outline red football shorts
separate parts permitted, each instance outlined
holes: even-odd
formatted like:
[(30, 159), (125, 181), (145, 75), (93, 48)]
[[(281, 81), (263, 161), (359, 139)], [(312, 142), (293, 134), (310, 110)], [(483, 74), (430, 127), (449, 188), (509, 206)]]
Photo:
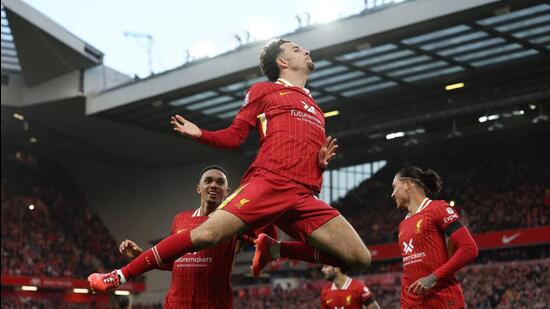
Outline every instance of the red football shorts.
[(331, 219), (341, 214), (337, 210), (316, 197), (310, 189), (305, 186), (290, 179), (262, 169), (257, 169), (242, 182), (240, 187), (232, 194), (218, 207), (235, 215), (245, 222), (253, 230), (261, 230), (273, 223), (289, 235), (299, 241), (306, 242), (308, 236), (316, 229)]

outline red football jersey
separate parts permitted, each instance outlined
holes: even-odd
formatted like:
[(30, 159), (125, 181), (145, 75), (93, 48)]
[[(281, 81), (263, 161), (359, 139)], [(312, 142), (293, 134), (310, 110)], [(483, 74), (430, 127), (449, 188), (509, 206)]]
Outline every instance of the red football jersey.
[(431, 200), (426, 198), (415, 214), (409, 215), (399, 224), (399, 241), (403, 263), (403, 277), (401, 287), (401, 300), (402, 308), (464, 308), (464, 299), (460, 285), (454, 275), (439, 280), (436, 285), (429, 294), (423, 297), (417, 294), (408, 292), (409, 286), (417, 280), (430, 274), (447, 262), (449, 258), (444, 230), (452, 223), (460, 219), (458, 215), (444, 200)]
[[(175, 261), (172, 268), (172, 279), (170, 287), (165, 299), (164, 308), (232, 308), (233, 296), (230, 282), (230, 278), (236, 252), (236, 236), (229, 240), (207, 249), (196, 252), (188, 253), (182, 256)], [(207, 220), (208, 216), (200, 216), (200, 211), (185, 211), (180, 213), (173, 219), (172, 234), (178, 233), (184, 230), (190, 230)]]
[(373, 295), (369, 289), (364, 284), (357, 280), (347, 277), (346, 281), (340, 289), (333, 283), (326, 284), (321, 293), (321, 308), (332, 309), (361, 309), (363, 304), (367, 302), (373, 298)]
[(252, 85), (248, 91), (243, 106), (235, 118), (246, 121), (253, 126), (257, 126), (260, 134), (260, 147), (255, 160), (243, 178), (245, 181), (255, 168), (262, 168), (304, 184), (316, 191), (320, 192), (322, 181), (322, 171), (318, 165), (318, 153), (326, 138), (325, 133), (325, 122), (323, 113), (306, 89), (294, 86), (283, 80), (279, 79), (276, 83), (268, 82), (262, 82)]

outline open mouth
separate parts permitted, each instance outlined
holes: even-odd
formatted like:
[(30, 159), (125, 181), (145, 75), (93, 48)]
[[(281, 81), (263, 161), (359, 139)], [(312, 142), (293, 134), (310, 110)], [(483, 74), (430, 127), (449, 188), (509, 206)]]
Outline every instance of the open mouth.
[(218, 192), (214, 191), (209, 191), (208, 194), (209, 198), (214, 198), (212, 199), (218, 198), (219, 194)]

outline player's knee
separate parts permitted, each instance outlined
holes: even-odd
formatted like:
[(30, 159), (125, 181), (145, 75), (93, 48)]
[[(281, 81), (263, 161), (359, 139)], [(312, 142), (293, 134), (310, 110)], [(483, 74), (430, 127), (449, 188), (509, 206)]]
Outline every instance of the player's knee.
[(352, 255), (352, 256), (348, 261), (348, 267), (353, 271), (361, 271), (368, 267), (371, 261), (371, 255), (368, 249), (365, 249)]
[(365, 269), (367, 267), (370, 265), (372, 258), (370, 251), (367, 249), (366, 249), (363, 254), (361, 258), (360, 258), (362, 266), (363, 264)]
[(202, 230), (197, 231), (194, 236), (193, 234), (193, 239), (192, 239), (194, 246), (198, 249), (207, 248), (212, 246), (216, 244), (220, 241), (221, 235), (215, 231), (202, 229), (204, 230)]

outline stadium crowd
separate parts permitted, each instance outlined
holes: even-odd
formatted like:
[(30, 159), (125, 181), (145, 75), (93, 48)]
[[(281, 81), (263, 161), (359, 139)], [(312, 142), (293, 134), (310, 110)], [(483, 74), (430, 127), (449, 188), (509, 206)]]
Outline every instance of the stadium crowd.
[(488, 265), (482, 267), (476, 266), (467, 268), (459, 273), (457, 277), (462, 281), (465, 299), (470, 307), (483, 309), (496, 308), (548, 308), (550, 305), (550, 293), (547, 292), (550, 285), (550, 259), (546, 259), (534, 262), (510, 262)]
[[(436, 154), (432, 157), (412, 160), (412, 164), (435, 169), (442, 177), (444, 182), (442, 191), (436, 198), (454, 202), (464, 222), (473, 234), (514, 228), (543, 226), (550, 224), (550, 171), (543, 166), (550, 154), (548, 143), (532, 145), (517, 142), (514, 144), (506, 145), (481, 153), (467, 150), (463, 153), (455, 154), (456, 158)], [(375, 244), (392, 242), (397, 239), (397, 228), (404, 215), (395, 208), (395, 202), (390, 199), (392, 177), (402, 164), (393, 164), (389, 163), (374, 177), (361, 183), (357, 188), (350, 190), (345, 197), (333, 203), (357, 230), (366, 244)], [(458, 162), (454, 165), (449, 165), (448, 161)], [(438, 156), (445, 159), (437, 160)]]
[(2, 309), (84, 309), (88, 308), (99, 309), (109, 309), (113, 308), (111, 305), (102, 303), (81, 303), (67, 302), (63, 300), (62, 296), (45, 298), (40, 299), (36, 298), (24, 297), (11, 296), (9, 297), (2, 297)]
[(245, 308), (258, 309), (269, 308), (284, 309), (310, 309), (319, 308), (319, 296), (324, 282), (317, 280), (302, 283), (299, 287), (293, 288), (284, 288), (279, 285), (275, 286), (274, 290), (262, 288), (241, 289), (234, 301), (235, 308)]
[(27, 153), (19, 151), (3, 159), (1, 187), (1, 235), (2, 239), (1, 250), (1, 271), (3, 275), (23, 276), (70, 277), (82, 277), (91, 272), (100, 269), (108, 269), (123, 261), (121, 256), (117, 254), (115, 241), (98, 216), (89, 208), (76, 188), (57, 169), (46, 164)]
[[(458, 272), (457, 276), (462, 283), (465, 298), (469, 308), (483, 309), (498, 308), (505, 309), (510, 308), (528, 308), (541, 309), (550, 307), (550, 294), (548, 290), (550, 283), (550, 259), (546, 259), (496, 263), (490, 264), (469, 266)], [(264, 287), (236, 289), (235, 293), (234, 308), (261, 309), (265, 308), (282, 309), (308, 309), (319, 308), (319, 298), (321, 289), (327, 282), (319, 279), (312, 281), (305, 281), (297, 288), (285, 289), (279, 286), (272, 290)], [(21, 299), (14, 297), (2, 298), (2, 308), (42, 308), (46, 309), (53, 308), (73, 309), (88, 308), (104, 308), (105, 305), (76, 304), (64, 303), (57, 299)], [(367, 284), (373, 293), (381, 308), (400, 308), (400, 272), (390, 274), (395, 280), (378, 284)], [(153, 309), (162, 308), (162, 304), (150, 304), (148, 305), (133, 305), (128, 308), (139, 309)]]
[[(547, 289), (550, 285), (550, 259), (519, 261), (480, 265), (472, 265), (458, 272), (457, 276), (462, 283), (465, 299), (469, 308), (485, 309), (496, 308), (548, 308), (550, 304), (550, 294)], [(326, 282), (321, 280), (306, 282), (295, 289), (276, 289), (271, 293), (264, 295), (260, 293), (243, 293), (235, 300), (235, 308), (251, 308), (258, 309), (262, 308), (293, 309), (319, 308), (319, 298), (321, 289)], [(373, 293), (381, 308), (400, 308), (400, 272), (390, 274), (395, 277), (393, 281), (386, 281), (382, 284), (367, 284)]]

